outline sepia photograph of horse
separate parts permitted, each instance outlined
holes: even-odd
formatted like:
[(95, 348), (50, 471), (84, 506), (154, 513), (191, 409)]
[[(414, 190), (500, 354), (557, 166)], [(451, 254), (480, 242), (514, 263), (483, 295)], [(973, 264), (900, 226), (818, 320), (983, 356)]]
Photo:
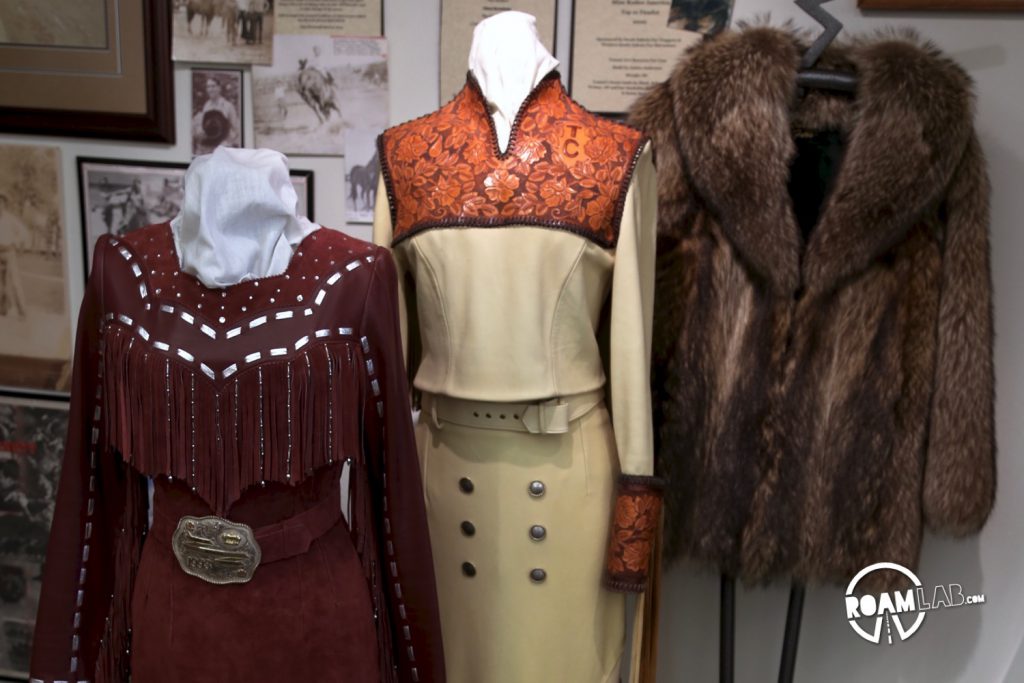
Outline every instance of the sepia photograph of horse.
[(70, 357), (71, 347), (65, 264), (65, 248), (60, 177), (60, 153), (57, 147), (26, 145), (0, 145), (0, 330), (0, 385), (11, 388), (49, 392), (68, 392), (70, 388)]
[(172, 58), (177, 61), (254, 64), (270, 64), (273, 57), (274, 20), (271, 0), (173, 0), (172, 39)]
[(379, 38), (360, 38), (280, 34), (275, 39), (273, 67), (253, 67), (253, 99), (255, 146), (275, 149), (288, 154), (325, 155), (344, 155), (346, 131), (352, 129), (383, 130), (388, 124), (388, 81), (386, 40)]
[(380, 172), (379, 161), (376, 140), (382, 129), (355, 128), (346, 130), (345, 141), (346, 192), (345, 201), (346, 223), (372, 223)]

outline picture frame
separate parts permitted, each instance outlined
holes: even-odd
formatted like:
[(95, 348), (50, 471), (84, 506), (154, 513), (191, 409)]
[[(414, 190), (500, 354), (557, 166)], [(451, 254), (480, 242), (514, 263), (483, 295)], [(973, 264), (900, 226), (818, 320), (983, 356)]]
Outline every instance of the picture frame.
[[(77, 161), (81, 230), (83, 245), (84, 273), (88, 276), (92, 262), (92, 253), (97, 239), (104, 234), (122, 235), (150, 224), (171, 220), (178, 212), (184, 196), (184, 179), (188, 164), (177, 162), (157, 162), (87, 157), (78, 157)], [(290, 175), (299, 197), (298, 211), (313, 220), (314, 171), (291, 169)]]
[(469, 54), (476, 25), (482, 21), (501, 12), (510, 10), (524, 12), (535, 17), (537, 30), (541, 42), (552, 55), (557, 52), (558, 20), (558, 0), (503, 0), (497, 3), (486, 0), (441, 0), (441, 16), (439, 62), (440, 66), (439, 81), (440, 102), (446, 102), (455, 97), (466, 84), (467, 72), (467, 58)]
[(962, 12), (1024, 12), (1024, 0), (858, 0), (857, 7), (863, 11), (886, 10), (919, 11)]
[(3, 144), (0, 148), (0, 331), (0, 389), (16, 391), (24, 395), (61, 396), (70, 393), (72, 351), (71, 318), (69, 314), (66, 217), (63, 210), (63, 188), (61, 154), (59, 147), (53, 145)]
[(274, 149), (287, 154), (325, 156), (344, 156), (344, 130), (351, 128), (368, 128), (383, 131), (389, 124), (389, 91), (388, 44), (386, 38), (335, 36), (304, 34), (275, 36), (275, 63), (271, 66), (253, 66), (251, 79), (254, 146)]
[(269, 64), (273, 63), (276, 19), (273, 0), (235, 0), (231, 2), (186, 0), (174, 0), (170, 15), (171, 61), (211, 64)]
[(593, 113), (613, 119), (622, 119), (632, 104), (652, 86), (665, 80), (687, 48), (703, 38), (699, 32), (681, 30), (670, 25), (671, 3), (667, 0), (662, 3), (626, 3), (615, 0), (593, 0), (585, 4), (577, 0), (572, 5), (570, 40), (570, 54), (567, 91), (574, 100)]
[(345, 224), (372, 224), (374, 215), (380, 170), (377, 142), (380, 131), (375, 129), (350, 128), (345, 131)]
[(245, 146), (244, 133), (245, 126), (244, 109), (244, 84), (243, 71), (239, 69), (209, 68), (193, 68), (190, 72), (191, 98), (191, 148), (193, 156), (210, 153), (218, 146), (240, 148)]
[(173, 143), (175, 139), (173, 77), (170, 55), (170, 0), (58, 0), (67, 4), (68, 11), (89, 11), (81, 16), (93, 20), (101, 9), (104, 25), (94, 32), (98, 36), (36, 36), (32, 23), (53, 25), (46, 11), (53, 3), (20, 3), (29, 19), (8, 30), (7, 42), (0, 43), (0, 129), (17, 133), (133, 140)]
[(306, 170), (290, 169), (290, 174), (293, 186), (294, 186), (299, 197), (299, 202), (298, 209), (299, 213), (314, 221), (314, 172), (311, 170)]
[(69, 403), (65, 400), (46, 400), (0, 394), (0, 679), (28, 681), (32, 639), (42, 580), (42, 571), (57, 492), (69, 416)]

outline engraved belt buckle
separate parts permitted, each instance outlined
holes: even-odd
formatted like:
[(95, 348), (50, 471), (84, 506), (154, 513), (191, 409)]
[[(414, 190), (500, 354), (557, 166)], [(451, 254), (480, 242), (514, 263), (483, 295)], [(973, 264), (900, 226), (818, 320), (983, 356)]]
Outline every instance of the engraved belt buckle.
[(188, 574), (214, 584), (245, 583), (251, 579), (261, 559), (261, 550), (249, 526), (214, 516), (197, 517), (182, 516), (172, 537), (172, 549), (183, 571)]

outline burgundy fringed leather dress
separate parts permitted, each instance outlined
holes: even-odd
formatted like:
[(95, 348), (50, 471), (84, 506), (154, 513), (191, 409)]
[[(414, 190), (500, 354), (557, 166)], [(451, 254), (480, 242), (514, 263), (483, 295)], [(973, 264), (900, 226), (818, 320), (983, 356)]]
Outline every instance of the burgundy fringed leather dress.
[[(123, 238), (101, 237), (79, 319), (68, 443), (46, 564), (31, 667), (34, 681), (130, 681), (134, 683), (219, 681), (422, 682), (445, 680), (431, 558), (397, 322), (395, 270), (389, 252), (328, 229), (315, 230), (300, 243), (285, 273), (214, 290), (181, 271), (168, 224), (146, 227)], [(219, 585), (187, 573), (171, 548), (181, 517), (216, 516), (249, 525), (263, 554), (249, 581)], [(226, 562), (208, 565), (238, 572), (231, 544), (247, 544), (230, 533), (220, 538), (229, 550), (210, 549), (194, 538), (190, 566), (200, 567), (214, 553), (225, 552)], [(349, 527), (342, 515), (339, 481), (347, 482)], [(153, 507), (148, 510), (147, 477), (154, 479)]]

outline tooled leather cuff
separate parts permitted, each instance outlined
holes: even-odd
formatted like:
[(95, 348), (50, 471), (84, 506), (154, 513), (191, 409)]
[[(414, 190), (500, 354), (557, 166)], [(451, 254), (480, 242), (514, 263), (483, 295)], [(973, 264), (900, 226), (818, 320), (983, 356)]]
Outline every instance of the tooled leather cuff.
[(618, 479), (617, 492), (613, 514), (606, 563), (604, 585), (610, 589), (622, 592), (642, 592), (645, 588), (650, 567), (653, 543), (659, 527), (665, 481), (659, 477), (621, 474)]

